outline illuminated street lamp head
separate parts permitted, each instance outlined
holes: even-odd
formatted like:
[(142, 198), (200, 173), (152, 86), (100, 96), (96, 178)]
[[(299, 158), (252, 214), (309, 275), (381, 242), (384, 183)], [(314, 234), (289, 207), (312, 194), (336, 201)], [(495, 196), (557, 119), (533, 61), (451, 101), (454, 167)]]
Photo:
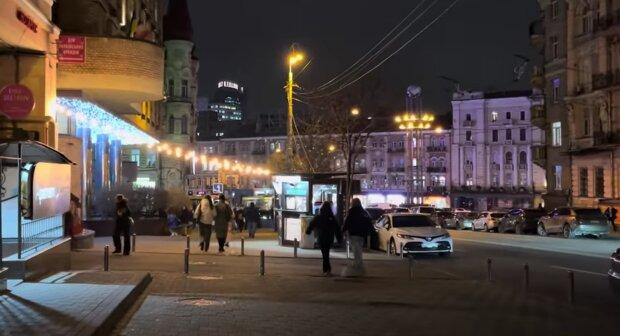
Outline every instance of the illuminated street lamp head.
[(443, 131), (442, 127), (436, 127), (435, 129), (435, 133), (442, 133)]
[(356, 116), (358, 116), (360, 113), (360, 109), (356, 107), (355, 107), (351, 109), (351, 115)]
[(302, 53), (294, 52), (290, 54), (289, 53), (288, 61), (290, 66), (296, 65), (298, 63), (304, 60), (304, 56)]
[(333, 145), (329, 145), (328, 147), (328, 151), (330, 152), (334, 152), (336, 150), (336, 146), (332, 144)]

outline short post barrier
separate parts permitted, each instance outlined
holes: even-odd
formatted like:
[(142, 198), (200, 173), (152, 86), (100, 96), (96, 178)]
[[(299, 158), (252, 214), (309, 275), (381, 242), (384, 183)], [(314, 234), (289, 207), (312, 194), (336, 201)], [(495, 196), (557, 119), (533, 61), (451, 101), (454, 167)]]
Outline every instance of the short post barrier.
[(298, 256), (298, 242), (297, 238), (295, 238), (293, 244), (294, 242), (293, 250), (294, 254), (294, 258), (297, 258)]
[(526, 264), (524, 264), (524, 288), (526, 292), (529, 290), (529, 274), (530, 268), (529, 270), (529, 266), (526, 262)]
[(401, 259), (404, 259), (404, 245), (402, 241), (400, 244), (400, 253)]
[(132, 235), (131, 247), (131, 251), (134, 252), (136, 251), (136, 235), (134, 232)]
[(568, 271), (568, 282), (569, 280), (568, 287), (568, 295), (569, 303), (573, 304), (575, 301), (575, 295), (574, 276), (574, 272), (572, 271)]
[(264, 250), (261, 250), (260, 254), (260, 258), (259, 271), (260, 276), (264, 276), (265, 272), (265, 254)]
[(190, 252), (189, 248), (186, 248), (184, 252), (184, 272), (185, 274), (189, 274), (189, 260)]
[(409, 263), (408, 261), (409, 271), (409, 278), (411, 281), (415, 280), (414, 257), (413, 255), (409, 256), (408, 255)]
[(242, 236), (241, 241), (241, 256), (242, 256), (246, 255), (244, 253), (244, 239)]
[(390, 246), (391, 243), (388, 243), (388, 245), (386, 249), (386, 252), (389, 257), (391, 254), (391, 250), (390, 252), (391, 248), (391, 244)]
[(346, 243), (346, 255), (347, 259), (350, 259), (350, 242), (347, 238)]
[(104, 271), (109, 271), (109, 245), (105, 245), (104, 250)]
[(489, 258), (487, 260), (487, 279), (488, 281), (492, 281), (492, 260), (493, 259)]
[(369, 249), (370, 251), (371, 247), (371, 236), (369, 235), (368, 234), (366, 243), (367, 245), (367, 249)]
[(190, 249), (190, 237), (188, 234), (186, 237), (186, 248), (189, 249)]

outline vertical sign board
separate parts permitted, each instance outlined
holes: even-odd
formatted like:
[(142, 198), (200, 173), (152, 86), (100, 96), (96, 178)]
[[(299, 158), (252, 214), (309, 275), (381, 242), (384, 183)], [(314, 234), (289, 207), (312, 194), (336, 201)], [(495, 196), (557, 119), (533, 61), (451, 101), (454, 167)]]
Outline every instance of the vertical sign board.
[(222, 183), (214, 183), (212, 187), (212, 190), (214, 194), (222, 194), (224, 191), (224, 187)]
[(79, 36), (61, 35), (58, 41), (58, 61), (61, 63), (85, 63), (85, 37)]

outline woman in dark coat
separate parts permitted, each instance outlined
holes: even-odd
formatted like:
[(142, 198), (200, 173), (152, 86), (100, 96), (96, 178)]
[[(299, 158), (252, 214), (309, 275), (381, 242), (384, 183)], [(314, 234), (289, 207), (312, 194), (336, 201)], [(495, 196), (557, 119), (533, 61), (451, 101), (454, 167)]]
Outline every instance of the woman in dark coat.
[(331, 276), (331, 268), (329, 254), (335, 238), (338, 238), (340, 234), (339, 225), (333, 213), (332, 209), (331, 202), (324, 202), (319, 211), (318, 216), (314, 217), (310, 223), (306, 232), (306, 234), (311, 234), (314, 230), (317, 237), (317, 241), (322, 253), (323, 261), (323, 276)]
[(128, 207), (127, 200), (122, 196), (117, 196), (116, 211), (116, 223), (115, 230), (113, 236), (113, 240), (115, 248), (113, 253), (121, 253), (121, 240), (120, 236), (123, 235), (123, 247), (122, 251), (124, 255), (130, 255), (130, 242), (131, 220), (131, 213)]
[(224, 247), (228, 233), (228, 229), (230, 221), (233, 217), (233, 212), (230, 206), (226, 202), (225, 196), (222, 194), (220, 194), (218, 203), (215, 207), (214, 227), (219, 246), (219, 252), (224, 252)]

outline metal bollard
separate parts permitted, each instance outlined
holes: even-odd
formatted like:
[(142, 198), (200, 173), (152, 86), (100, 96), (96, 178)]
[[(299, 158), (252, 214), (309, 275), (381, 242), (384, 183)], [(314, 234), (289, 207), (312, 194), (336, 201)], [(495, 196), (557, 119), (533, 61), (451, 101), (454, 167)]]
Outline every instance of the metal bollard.
[(184, 272), (185, 274), (189, 274), (189, 260), (190, 252), (189, 248), (186, 248), (184, 252)]
[(136, 251), (136, 234), (134, 233), (132, 234), (131, 251), (134, 252)]
[(186, 248), (189, 249), (190, 249), (190, 236), (188, 236), (190, 235), (186, 236)]
[(492, 281), (492, 260), (493, 259), (489, 258), (487, 260), (487, 279), (488, 281)]
[(294, 253), (294, 258), (297, 258), (298, 256), (298, 241), (296, 237), (294, 240), (294, 247), (293, 245), (294, 251), (293, 249)]
[(260, 276), (264, 276), (265, 272), (265, 254), (264, 250), (261, 250), (260, 255), (260, 259), (259, 272)]
[(242, 236), (241, 241), (241, 256), (244, 256), (244, 239)]
[(367, 249), (369, 249), (370, 251), (371, 247), (371, 237), (369, 234), (367, 237)]
[(575, 291), (574, 284), (574, 272), (572, 271), (568, 271), (569, 286), (568, 291), (569, 289), (569, 301), (572, 305), (575, 301), (575, 294), (574, 289)]
[(524, 288), (526, 292), (529, 290), (529, 265), (526, 263), (524, 266)]
[(415, 281), (414, 264), (414, 259), (413, 254), (412, 256), (408, 256), (409, 262), (409, 279), (413, 281), (414, 279)]
[(404, 259), (404, 245), (401, 241), (400, 246), (400, 251), (401, 259)]
[(346, 255), (347, 259), (350, 259), (350, 242), (347, 238), (346, 245)]
[(109, 245), (105, 245), (104, 250), (104, 271), (109, 271)]

